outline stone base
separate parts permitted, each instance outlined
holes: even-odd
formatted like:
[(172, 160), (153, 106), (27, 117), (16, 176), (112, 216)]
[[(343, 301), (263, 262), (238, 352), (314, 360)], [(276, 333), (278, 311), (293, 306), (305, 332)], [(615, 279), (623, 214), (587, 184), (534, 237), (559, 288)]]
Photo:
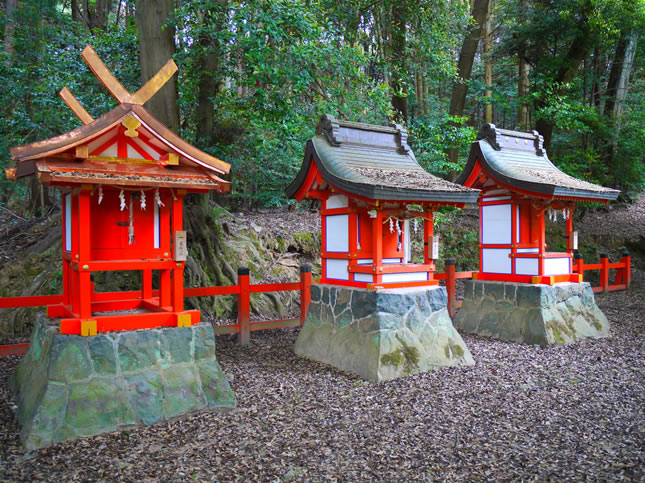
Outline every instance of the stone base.
[(607, 337), (609, 330), (609, 322), (597, 306), (589, 283), (560, 283), (551, 286), (489, 281), (466, 280), (465, 285), (465, 297), (461, 308), (454, 319), (454, 324), (459, 330), (509, 341), (545, 346), (570, 343), (589, 338)]
[(402, 376), (448, 366), (471, 365), (475, 363), (463, 340), (453, 326), (446, 308), (447, 295), (444, 287), (397, 289), (378, 291), (328, 285), (312, 285), (311, 290), (311, 302), (305, 323), (294, 346), (297, 355), (329, 364), (341, 370), (357, 374), (365, 379), (376, 381), (393, 379)]
[(10, 382), (17, 404), (17, 418), (22, 427), (20, 436), (27, 450), (45, 447), (61, 441), (142, 425), (148, 425), (199, 411), (235, 407), (236, 399), (215, 357), (215, 341), (212, 325), (203, 323), (190, 327), (167, 327), (150, 330), (105, 333), (90, 337), (60, 335), (57, 322), (39, 314), (29, 349), (18, 366)]

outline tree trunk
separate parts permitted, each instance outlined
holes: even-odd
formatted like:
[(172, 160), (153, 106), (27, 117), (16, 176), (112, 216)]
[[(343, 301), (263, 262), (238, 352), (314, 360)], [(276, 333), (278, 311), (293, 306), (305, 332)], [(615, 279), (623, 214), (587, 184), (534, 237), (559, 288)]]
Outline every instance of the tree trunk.
[(493, 123), (493, 117), (492, 94), (493, 72), (492, 63), (490, 58), (491, 44), (491, 12), (489, 11), (486, 17), (486, 21), (484, 27), (484, 41), (483, 58), (485, 65), (485, 92), (486, 102), (484, 106), (484, 119), (485, 123)]
[(637, 34), (632, 34), (629, 38), (629, 40), (625, 55), (622, 69), (616, 92), (616, 100), (613, 114), (615, 119), (617, 119), (622, 115), (625, 98), (626, 99), (629, 87), (629, 80), (633, 66), (633, 63), (636, 51), (637, 39)]
[[(173, 12), (173, 0), (137, 0), (135, 15), (137, 27), (139, 32), (140, 52), (140, 62), (142, 83), (146, 82), (158, 72), (172, 57), (175, 52), (174, 33), (174, 27), (166, 24)], [(177, 104), (177, 91), (176, 76), (173, 76), (162, 88), (162, 89), (145, 104), (146, 109), (161, 122), (175, 132), (179, 132), (179, 112)]]
[(408, 118), (407, 89), (405, 78), (407, 74), (406, 49), (406, 34), (407, 8), (405, 3), (400, 3), (393, 6), (392, 13), (392, 64), (394, 68), (391, 79), (392, 98), (391, 101), (397, 121), (407, 124)]
[[(203, 31), (199, 38), (200, 51), (204, 52), (201, 58), (201, 69), (198, 87), (197, 138), (207, 143), (213, 143), (215, 136), (215, 112), (213, 98), (218, 94), (221, 82), (220, 63), (220, 53), (217, 39), (213, 39)], [(204, 12), (204, 21), (210, 26), (214, 26), (216, 34), (220, 32), (222, 27), (227, 0), (217, 0), (217, 6)]]
[[(592, 37), (590, 34), (588, 21), (583, 12), (582, 26), (570, 47), (554, 80), (555, 83), (562, 86), (558, 91), (562, 96), (566, 91), (566, 84), (571, 82), (584, 58), (587, 56), (592, 46)], [(551, 120), (542, 118), (536, 122), (536, 128), (543, 137), (545, 150), (549, 150), (553, 132), (554, 124)], [(541, 102), (542, 107), (545, 102)]]
[(4, 50), (7, 55), (6, 64), (10, 63), (10, 59), (13, 57), (14, 51), (15, 16), (16, 4), (16, 0), (7, 0), (5, 10), (4, 48)]
[(613, 116), (618, 83), (620, 78), (628, 42), (627, 35), (623, 32), (620, 37), (619, 41), (617, 43), (614, 58), (612, 63), (605, 93), (605, 99), (604, 112), (609, 116)]
[(80, 11), (79, 9), (78, 0), (71, 0), (71, 14), (72, 20), (76, 22), (80, 22), (82, 20)]
[[(457, 69), (458, 80), (453, 86), (449, 111), (450, 116), (462, 116), (464, 111), (466, 95), (468, 89), (466, 81), (470, 79), (474, 59), (481, 36), (482, 27), (486, 19), (489, 9), (490, 0), (473, 0), (472, 15), (474, 20), (467, 32), (460, 51)], [(458, 149), (449, 149), (448, 154), (450, 161), (454, 163), (458, 161)]]

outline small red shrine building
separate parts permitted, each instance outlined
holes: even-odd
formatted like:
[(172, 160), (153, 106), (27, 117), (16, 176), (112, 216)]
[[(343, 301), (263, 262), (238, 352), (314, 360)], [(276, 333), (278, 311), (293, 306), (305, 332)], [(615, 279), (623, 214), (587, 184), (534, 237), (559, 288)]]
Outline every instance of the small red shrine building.
[[(577, 248), (577, 233), (573, 231), (572, 215), (576, 202), (584, 201), (606, 203), (617, 198), (619, 191), (580, 180), (562, 172), (550, 161), (543, 147), (543, 138), (535, 131), (526, 133), (496, 128), (494, 124), (487, 124), (481, 129), (476, 141), (472, 144), (467, 164), (456, 181), (466, 186), (481, 190), (478, 202), (480, 209), (480, 267), (478, 273), (473, 274), (475, 279), (550, 284), (561, 282), (580, 282), (583, 276), (573, 272), (573, 250)], [(545, 240), (545, 214), (555, 218), (562, 216), (566, 221), (567, 246), (565, 252), (548, 252)]]
[[(419, 165), (407, 142), (407, 132), (399, 125), (388, 127), (338, 120), (328, 114), (321, 119), (314, 137), (307, 142), (304, 160), (298, 175), (286, 190), (287, 195), (298, 201), (305, 199), (321, 200), (322, 257), (322, 276), (319, 283), (371, 289), (438, 285), (439, 281), (432, 279), (435, 268), (433, 250), (433, 213), (442, 205), (463, 207), (478, 200), (478, 191), (452, 183), (429, 174)], [(423, 264), (410, 263), (410, 231), (423, 219), (425, 251)]]
[[(130, 94), (109, 71), (89, 45), (81, 54), (90, 68), (120, 104), (96, 121), (65, 87), (60, 95), (83, 123), (82, 127), (56, 137), (10, 149), (17, 167), (6, 171), (11, 180), (33, 175), (42, 183), (58, 187), (62, 195), (62, 215), (63, 303), (47, 307), (48, 316), (61, 318), (61, 334), (94, 335), (98, 332), (147, 328), (162, 326), (189, 326), (200, 321), (200, 311), (184, 311), (183, 273), (187, 250), (182, 218), (183, 198), (187, 193), (230, 192), (230, 183), (218, 177), (229, 172), (230, 165), (203, 152), (187, 143), (151, 115), (142, 105), (178, 70), (172, 59), (136, 93)], [(94, 292), (91, 274), (97, 271), (141, 270), (142, 286), (140, 291), (108, 293)], [(153, 290), (153, 269), (159, 272), (158, 289)]]

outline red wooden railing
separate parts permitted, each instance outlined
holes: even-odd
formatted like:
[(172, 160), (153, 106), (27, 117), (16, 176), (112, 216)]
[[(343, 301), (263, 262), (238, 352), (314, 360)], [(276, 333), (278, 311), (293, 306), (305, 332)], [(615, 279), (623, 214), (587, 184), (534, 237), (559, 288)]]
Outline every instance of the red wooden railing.
[[(238, 285), (221, 287), (185, 288), (184, 293), (185, 297), (200, 296), (208, 296), (232, 294), (238, 296), (238, 312), (237, 323), (220, 326), (214, 326), (215, 335), (237, 333), (239, 342), (244, 345), (250, 343), (250, 332), (255, 331), (300, 326), (304, 323), (310, 302), (310, 289), (312, 282), (311, 266), (303, 265), (300, 270), (300, 282), (286, 283), (250, 284), (250, 273), (248, 268), (242, 267), (238, 269)], [(250, 294), (255, 293), (261, 293), (287, 291), (301, 291), (301, 303), (299, 318), (278, 320), (256, 321), (250, 321)]]
[[(576, 254), (574, 258), (573, 271), (584, 276), (584, 271), (595, 270), (600, 270), (600, 285), (596, 287), (592, 287), (592, 290), (597, 293), (623, 290), (627, 290), (631, 282), (631, 257), (628, 251), (623, 252), (621, 261), (617, 263), (610, 263), (607, 253), (600, 253), (600, 263), (596, 264), (585, 264), (581, 254)], [(616, 269), (614, 283), (610, 285), (610, 269)]]
[(448, 298), (447, 306), (450, 316), (455, 317), (457, 310), (462, 304), (456, 300), (456, 279), (472, 279), (473, 271), (455, 272), (455, 259), (445, 259), (445, 273), (434, 273), (434, 279), (445, 281)]
[[(216, 335), (237, 333), (240, 344), (248, 344), (250, 340), (250, 333), (254, 331), (301, 326), (304, 322), (310, 302), (310, 288), (312, 284), (311, 266), (305, 265), (301, 267), (300, 282), (284, 283), (250, 284), (250, 273), (248, 268), (242, 267), (238, 269), (238, 285), (184, 288), (185, 297), (228, 295), (238, 295), (238, 314), (236, 323), (213, 327)], [(297, 290), (301, 292), (300, 318), (278, 320), (250, 321), (250, 302), (252, 293), (264, 293)], [(585, 264), (581, 255), (576, 254), (572, 271), (584, 275), (585, 271), (600, 270), (600, 286), (592, 287), (594, 292), (606, 292), (628, 289), (631, 281), (631, 256), (625, 251), (620, 263), (610, 264), (607, 254), (601, 254), (599, 264)], [(472, 271), (456, 272), (454, 259), (445, 259), (446, 273), (434, 273), (434, 279), (445, 282), (448, 296), (447, 309), (453, 318), (461, 304), (456, 299), (456, 279), (472, 279)], [(40, 306), (62, 303), (63, 295), (44, 295), (0, 298), (0, 309), (21, 307)], [(24, 354), (29, 344), (0, 345), (0, 356)], [(137, 296), (141, 291), (128, 292), (96, 293), (96, 297), (114, 299), (120, 295)], [(613, 284), (609, 284), (610, 269), (616, 270), (616, 276)]]

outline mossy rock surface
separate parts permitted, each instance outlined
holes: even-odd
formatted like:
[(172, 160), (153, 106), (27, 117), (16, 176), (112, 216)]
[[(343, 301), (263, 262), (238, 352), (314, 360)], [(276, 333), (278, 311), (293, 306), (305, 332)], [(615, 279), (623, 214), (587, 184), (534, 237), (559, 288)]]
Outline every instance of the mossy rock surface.
[(41, 314), (37, 321), (30, 348), (19, 364), (11, 380), (11, 387), (16, 399), (18, 420), (22, 426), (21, 437), (25, 448), (29, 450), (46, 446), (65, 440), (122, 429), (133, 426), (151, 424), (204, 410), (232, 408), (236, 405), (236, 399), (215, 357), (215, 341), (212, 325), (201, 324), (188, 328), (167, 327), (147, 330), (118, 332), (87, 337), (60, 334), (57, 325)]
[(461, 308), (454, 319), (454, 324), (459, 330), (509, 341), (545, 346), (569, 344), (583, 339), (605, 337), (609, 335), (609, 323), (595, 303), (593, 291), (588, 283), (562, 283), (551, 286), (503, 282), (468, 280), (465, 283), (465, 297)]
[(328, 285), (314, 285), (312, 289), (312, 299), (306, 321), (296, 341), (295, 352), (301, 356), (326, 363), (344, 371), (351, 372), (369, 380), (386, 380), (448, 366), (474, 364), (473, 359), (463, 340), (453, 327), (446, 308), (447, 298), (445, 288), (387, 290), (380, 292)]

